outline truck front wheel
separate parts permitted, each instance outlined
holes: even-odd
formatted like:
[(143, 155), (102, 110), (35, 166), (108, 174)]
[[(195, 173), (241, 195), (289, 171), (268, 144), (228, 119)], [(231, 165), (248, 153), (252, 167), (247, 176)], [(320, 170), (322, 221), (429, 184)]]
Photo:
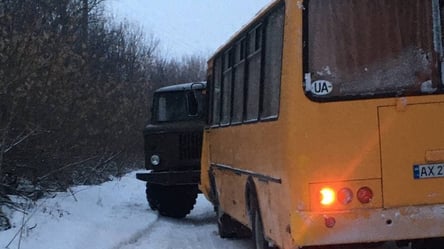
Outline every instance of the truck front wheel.
[(158, 201), (159, 197), (159, 192), (158, 187), (159, 185), (147, 183), (146, 186), (146, 197), (150, 208), (154, 211), (158, 209), (158, 205), (159, 205)]
[(184, 218), (194, 207), (198, 193), (198, 185), (186, 185), (166, 186), (155, 184), (147, 183), (146, 191), (146, 195), (149, 205), (152, 210), (158, 210), (160, 215), (168, 217), (177, 218)]

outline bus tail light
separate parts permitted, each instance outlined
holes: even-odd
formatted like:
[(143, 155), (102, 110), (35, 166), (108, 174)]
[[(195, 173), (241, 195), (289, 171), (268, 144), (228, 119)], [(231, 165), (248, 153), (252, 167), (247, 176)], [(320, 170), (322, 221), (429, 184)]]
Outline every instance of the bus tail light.
[(339, 202), (345, 205), (349, 204), (352, 201), (353, 197), (353, 193), (351, 189), (347, 188), (343, 188), (338, 191), (338, 197)]
[(320, 190), (321, 197), (320, 199), (320, 203), (324, 206), (328, 206), (332, 205), (335, 201), (336, 200), (336, 196), (335, 192), (332, 188), (326, 187)]
[(357, 195), (357, 197), (359, 201), (363, 204), (367, 204), (368, 203), (372, 200), (373, 196), (373, 194), (372, 190), (368, 187), (362, 187), (358, 190)]
[(311, 208), (315, 210), (348, 210), (366, 207), (367, 208), (375, 207), (380, 205), (379, 195), (375, 195), (375, 193), (379, 193), (380, 189), (376, 186), (360, 182), (351, 184), (343, 183), (332, 183), (328, 184), (322, 183), (311, 186), (310, 192), (313, 196), (311, 204)]

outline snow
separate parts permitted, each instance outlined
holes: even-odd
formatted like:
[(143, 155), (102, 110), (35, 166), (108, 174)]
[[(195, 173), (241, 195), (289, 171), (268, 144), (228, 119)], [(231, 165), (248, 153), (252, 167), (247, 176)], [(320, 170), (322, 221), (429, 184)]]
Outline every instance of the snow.
[(212, 205), (200, 194), (195, 208), (185, 219), (179, 220), (158, 216), (157, 212), (150, 210), (145, 198), (145, 183), (135, 179), (136, 171), (98, 186), (79, 186), (71, 188), (71, 191), (56, 193), (51, 196), (33, 203), (26, 203), (33, 206), (25, 214), (18, 212), (10, 213), (13, 228), (9, 230), (0, 232), (0, 248), (20, 249), (78, 249), (82, 248), (107, 249), (132, 249), (136, 248), (155, 249), (168, 249), (173, 248), (188, 249), (210, 249), (214, 248), (251, 249), (249, 240), (234, 240), (222, 239), (218, 236), (215, 216)]
[[(221, 239), (218, 234), (215, 214), (212, 205), (205, 199), (203, 195), (199, 195), (195, 208), (186, 218), (180, 220), (158, 216), (157, 212), (150, 210), (145, 198), (145, 183), (137, 180), (135, 176), (137, 172), (133, 172), (124, 176), (102, 184), (98, 186), (79, 186), (71, 188), (70, 191), (57, 193), (33, 203), (23, 203), (32, 206), (25, 214), (17, 211), (9, 214), (13, 228), (9, 230), (0, 232), (0, 248), (13, 249), (138, 249), (239, 249), (253, 249), (251, 239)], [(394, 243), (376, 248), (384, 249), (395, 248)]]

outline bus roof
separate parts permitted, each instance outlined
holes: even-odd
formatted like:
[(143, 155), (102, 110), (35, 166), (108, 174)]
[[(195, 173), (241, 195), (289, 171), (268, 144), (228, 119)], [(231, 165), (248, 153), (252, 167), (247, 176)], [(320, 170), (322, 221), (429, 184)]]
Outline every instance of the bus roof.
[(245, 24), (236, 32), (221, 46), (220, 46), (209, 60), (212, 60), (214, 56), (215, 56), (220, 53), (220, 51), (224, 50), (224, 48), (228, 46), (234, 41), (236, 41), (236, 39), (239, 35), (240, 34), (249, 29), (253, 25), (257, 22), (255, 21), (258, 20), (263, 17), (265, 13), (266, 13), (280, 2), (285, 1), (283, 0), (273, 0), (273, 1), (266, 5), (260, 10), (259, 10), (253, 18)]
[(156, 90), (155, 93), (164, 92), (168, 92), (183, 91), (192, 90), (205, 89), (206, 87), (206, 82), (204, 81), (202, 82), (195, 82), (178, 84), (162, 87)]

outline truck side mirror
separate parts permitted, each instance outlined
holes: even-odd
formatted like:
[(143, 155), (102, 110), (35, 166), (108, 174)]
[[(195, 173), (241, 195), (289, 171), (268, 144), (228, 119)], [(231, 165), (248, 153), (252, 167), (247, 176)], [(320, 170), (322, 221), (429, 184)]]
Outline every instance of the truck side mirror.
[(188, 115), (191, 116), (197, 116), (198, 114), (198, 102), (196, 98), (195, 90), (193, 90), (188, 92), (187, 93), (187, 97), (188, 111)]

